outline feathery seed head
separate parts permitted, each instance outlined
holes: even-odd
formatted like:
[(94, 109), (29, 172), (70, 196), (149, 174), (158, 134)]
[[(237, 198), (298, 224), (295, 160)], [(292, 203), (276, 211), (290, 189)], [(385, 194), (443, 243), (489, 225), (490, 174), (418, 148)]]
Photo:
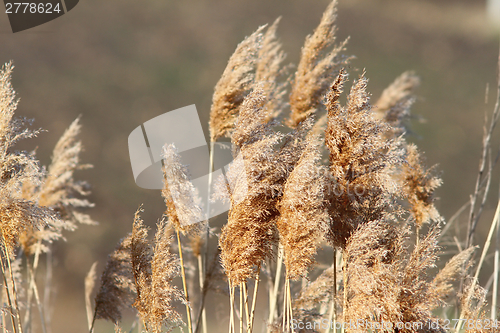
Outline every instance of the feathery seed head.
[(395, 168), (402, 162), (402, 152), (400, 140), (387, 140), (384, 135), (389, 126), (374, 118), (366, 89), (367, 81), (363, 74), (353, 85), (347, 99), (347, 106), (341, 106), (339, 100), (347, 74), (341, 69), (339, 74), (333, 83), (331, 90), (327, 96), (326, 105), (328, 112), (328, 119), (325, 137), (325, 142), (330, 154), (329, 178), (325, 196), (329, 204), (329, 211), (331, 218), (331, 225), (327, 235), (328, 239), (336, 246), (345, 247), (346, 242), (352, 232), (360, 224), (387, 218), (392, 214), (396, 196), (399, 194), (397, 183), (393, 179)]
[(215, 141), (220, 138), (229, 135), (234, 125), (241, 104), (246, 96), (250, 91), (254, 77), (254, 73), (259, 51), (261, 47), (262, 33), (266, 26), (262, 26), (238, 45), (235, 51), (229, 60), (227, 66), (215, 87), (210, 114), (210, 121), (209, 125), (211, 141)]
[(291, 112), (290, 117), (287, 121), (288, 125), (293, 128), (311, 115), (316, 113), (320, 105), (324, 94), (327, 90), (332, 79), (337, 74), (341, 67), (345, 66), (349, 62), (349, 57), (342, 56), (341, 52), (345, 50), (346, 40), (325, 55), (324, 54), (329, 47), (335, 43), (335, 23), (337, 12), (337, 0), (333, 0), (324, 13), (320, 23), (312, 35), (308, 36), (302, 49), (300, 61), (292, 85), (292, 90), (290, 96), (290, 102)]

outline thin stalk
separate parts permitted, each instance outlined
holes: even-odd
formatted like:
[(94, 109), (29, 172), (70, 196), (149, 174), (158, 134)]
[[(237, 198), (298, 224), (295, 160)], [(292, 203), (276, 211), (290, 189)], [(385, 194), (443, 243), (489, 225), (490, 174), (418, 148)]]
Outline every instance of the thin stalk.
[(259, 279), (260, 273), (260, 266), (259, 268), (255, 283), (253, 296), (252, 303), (251, 312), (250, 316), (248, 332), (251, 333), (253, 332), (253, 326), (255, 311), (256, 302), (259, 284), (260, 278)]
[[(6, 292), (10, 311), (12, 326), (14, 333), (17, 333), (17, 330), (15, 318), (13, 312), (14, 309), (12, 303), (11, 297), (8, 286), (7, 276), (5, 270), (4, 264), (3, 255), (0, 255), (0, 264), (4, 281), (4, 285)], [(3, 252), (7, 258), (8, 255), (7, 251), (5, 247), (5, 241), (4, 243)]]
[(43, 333), (47, 333), (46, 325), (45, 320), (43, 309), (43, 308), (41, 305), (40, 299), (39, 297), (38, 290), (36, 284), (34, 286), (34, 291), (35, 299), (40, 316), (42, 331)]
[(189, 299), (186, 281), (182, 251), (179, 230), (176, 231), (178, 244), (181, 270), (182, 280), (184, 292), (186, 300), (186, 308), (188, 325), (188, 329), (189, 333), (193, 333), (192, 327), (191, 314), (189, 304)]
[(245, 311), (247, 326), (251, 325), (250, 324), (250, 313), (248, 303), (248, 295), (246, 282), (242, 284), (243, 288), (243, 294)]
[(29, 264), (29, 260), (27, 260), (27, 266), (29, 271), (31, 283), (30, 288), (32, 288), (35, 298), (35, 300), (40, 316), (42, 331), (43, 333), (47, 332), (43, 307), (40, 300), (37, 285), (35, 279), (35, 275), (33, 267)]
[(273, 301), (272, 298), (272, 294), (274, 290), (274, 275), (276, 275), (272, 273), (272, 266), (271, 268), (272, 262), (268, 259), (266, 259), (265, 269), (264, 272), (266, 277), (268, 297), (268, 309), (271, 309)]
[[(207, 218), (206, 222), (207, 226), (203, 251), (204, 251), (204, 256), (202, 264), (203, 269), (202, 273), (205, 278), (207, 273), (208, 253), (208, 245), (210, 233), (210, 223), (209, 225), (210, 217), (210, 204), (211, 188), (213, 180), (213, 173), (212, 175), (214, 156), (214, 141), (210, 140), (210, 144), (208, 182), (208, 191), (206, 207), (207, 207)], [(206, 310), (203, 304), (200, 310), (202, 317), (202, 321), (203, 333), (208, 333), (207, 321), (206, 314)], [(201, 288), (204, 288), (204, 283), (200, 283)], [(203, 296), (205, 292), (202, 289)], [(200, 282), (202, 281), (200, 278)]]
[[(346, 254), (344, 250), (343, 252), (342, 258), (343, 276), (343, 323), (347, 322), (346, 321), (347, 305), (347, 269)], [(345, 325), (343, 324), (341, 329), (341, 333), (344, 333), (345, 329)]]
[[(10, 257), (7, 252), (6, 255), (7, 263), (12, 283), (12, 289), (14, 300), (16, 316), (18, 323), (19, 332), (23, 333), (22, 322), (21, 324), (19, 305), (18, 306), (17, 292), (14, 278), (11, 265)], [(6, 243), (4, 234), (2, 233), (2, 234), (3, 241), (4, 247)]]
[(89, 329), (89, 333), (93, 333), (93, 329), (95, 324), (95, 322), (97, 315), (97, 310), (96, 312), (97, 308), (96, 310), (95, 308), (93, 318)]
[(492, 295), (491, 320), (496, 320), (497, 299), (498, 295), (498, 288), (500, 257), (500, 225), (497, 221), (496, 228), (496, 245), (494, 257), (494, 275)]
[(292, 333), (294, 333), (295, 332), (292, 324), (293, 322), (293, 313), (291, 297), (290, 279), (287, 278), (287, 300), (289, 308), (289, 320), (288, 318), (289, 323), (289, 327), (291, 327)]
[(331, 325), (329, 324), (333, 321), (333, 326), (335, 329), (336, 325), (336, 318), (337, 314), (336, 309), (336, 303), (337, 281), (337, 252), (335, 248), (333, 251), (333, 277), (334, 281), (333, 290), (333, 296), (329, 314), (328, 319), (329, 317), (328, 327), (325, 332), (326, 333), (330, 333), (331, 329)]
[[(469, 301), (473, 294), (476, 284), (478, 280), (478, 276), (490, 245), (493, 234), (497, 227), (496, 227), (500, 218), (500, 199), (499, 201), (496, 210), (487, 238), (483, 247), (483, 250), (473, 279), (469, 291), (467, 295), (467, 301)], [(459, 318), (464, 318), (464, 314), (463, 308)]]
[[(200, 286), (200, 290), (203, 296), (204, 281), (205, 273), (204, 267), (207, 266), (203, 264), (203, 259), (200, 253), (197, 257), (198, 261), (199, 280)], [(204, 308), (204, 301), (202, 301), (202, 304), (200, 308), (202, 324), (203, 332), (206, 333), (207, 331), (207, 325), (206, 312)], [(205, 248), (208, 241), (208, 237), (205, 241), (205, 244), (204, 246)], [(198, 331), (198, 327), (196, 327), (196, 331)], [(199, 324), (198, 322), (197, 325)]]
[[(485, 125), (485, 132), (483, 136), (483, 144), (478, 177), (477, 178), (474, 192), (471, 198), (471, 204), (468, 224), (466, 244), (465, 248), (469, 248), (472, 243), (473, 238), (478, 221), (479, 221), (480, 213), (476, 214), (474, 213), (477, 198), (481, 189), (479, 184), (482, 182), (484, 171), (485, 173), (486, 162), (491, 144), (492, 135), (500, 116), (500, 55), (498, 61), (498, 70), (497, 96), (492, 116), (488, 130), (486, 130), (486, 122)], [(487, 192), (485, 192), (483, 196), (487, 196)], [(487, 176), (491, 177), (491, 173)]]
[(27, 303), (27, 308), (25, 314), (24, 321), (27, 326), (31, 321), (31, 308), (33, 292), (32, 292), (34, 284), (34, 279), (35, 275), (38, 265), (41, 246), (41, 240), (39, 239), (36, 245), (33, 260), (33, 269), (29, 269), (29, 257), (27, 257), (27, 262), (29, 278), (28, 286)]
[(288, 280), (286, 280), (285, 284), (283, 302), (283, 322), (282, 324), (283, 328), (283, 332), (287, 332), (287, 323), (286, 321), (288, 317), (287, 296), (287, 284)]
[(8, 332), (6, 330), (6, 320), (4, 311), (1, 311), (2, 325), (2, 332), (4, 333)]
[(234, 287), (232, 287), (230, 283), (229, 281), (230, 287), (230, 318), (229, 329), (229, 333), (234, 333)]
[(283, 249), (281, 245), (281, 243), (279, 246), (278, 257), (276, 273), (275, 278), (274, 288), (271, 295), (270, 296), (271, 301), (270, 306), (270, 310), (269, 315), (268, 322), (270, 325), (274, 322), (274, 318), (277, 301), (278, 291), (280, 280), (282, 263), (283, 259)]
[(242, 287), (243, 283), (240, 283), (239, 291), (240, 295), (240, 333), (243, 333), (243, 289)]
[[(44, 305), (44, 309), (46, 309), (45, 316), (45, 320), (46, 324), (50, 329), (51, 323), (51, 316), (46, 312), (50, 313), (50, 309), (52, 290), (51, 285), (52, 287), (53, 267), (53, 258), (52, 251), (48, 251), (46, 254), (46, 269), (45, 280), (44, 297), (43, 301)], [(36, 268), (34, 268), (34, 269), (36, 273)], [(38, 257), (37, 260), (38, 261)]]
[[(199, 307), (200, 309), (198, 312), (198, 317), (196, 321), (196, 328), (195, 333), (198, 333), (200, 329), (201, 325), (200, 325), (203, 312), (200, 310), (203, 309), (205, 304), (208, 287), (207, 278), (205, 278), (204, 281), (204, 285), (202, 289), (201, 299), (201, 303)], [(216, 252), (214, 254), (214, 258), (211, 265), (209, 269), (208, 265), (207, 261), (206, 269), (212, 272), (216, 269), (217, 261), (218, 256), (220, 252), (220, 248), (217, 248)]]

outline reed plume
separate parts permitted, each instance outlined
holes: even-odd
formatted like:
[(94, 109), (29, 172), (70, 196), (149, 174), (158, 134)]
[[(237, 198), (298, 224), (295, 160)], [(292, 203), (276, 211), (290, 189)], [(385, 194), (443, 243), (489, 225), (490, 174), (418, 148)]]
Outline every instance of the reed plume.
[[(260, 266), (262, 261), (273, 256), (272, 246), (277, 244), (276, 220), (280, 214), (276, 206), (283, 195), (283, 188), (286, 180), (300, 158), (301, 151), (306, 147), (305, 137), (312, 124), (311, 120), (306, 122), (290, 133), (285, 135), (275, 132), (267, 121), (268, 112), (264, 107), (266, 99), (262, 88), (258, 87), (245, 98), (231, 138), (233, 149), (234, 162), (230, 165), (226, 179), (222, 178), (218, 181), (214, 197), (222, 200), (229, 199), (231, 206), (227, 225), (223, 227), (219, 243), (222, 249), (221, 259), (231, 285), (237, 285), (255, 274)], [(275, 147), (281, 141), (281, 147)]]
[[(359, 226), (348, 240), (344, 253), (344, 287), (343, 322), (360, 320), (370, 322), (397, 322), (402, 320), (398, 302), (401, 262), (403, 258), (403, 244), (405, 233), (386, 221), (371, 221)], [(366, 331), (367, 327), (357, 327), (351, 331), (362, 332)]]
[(82, 213), (81, 209), (90, 208), (95, 205), (82, 197), (90, 195), (88, 183), (74, 179), (74, 171), (91, 168), (90, 164), (81, 164), (79, 156), (83, 148), (81, 141), (76, 140), (81, 130), (80, 118), (77, 118), (64, 133), (58, 141), (52, 153), (52, 160), (47, 171), (41, 170), (41, 179), (35, 184), (31, 181), (23, 184), (23, 195), (37, 201), (40, 206), (52, 208), (60, 217), (49, 222), (46, 227), (36, 231), (23, 233), (21, 237), (22, 246), (27, 255), (33, 254), (39, 245), (41, 252), (48, 252), (47, 244), (60, 239), (64, 239), (63, 230), (74, 231), (77, 227), (77, 223), (93, 225), (97, 224), (88, 214)]
[(12, 257), (14, 248), (18, 245), (20, 235), (27, 232), (31, 232), (50, 223), (56, 223), (57, 217), (52, 209), (39, 206), (35, 197), (25, 197), (23, 193), (23, 183), (33, 183), (40, 184), (42, 173), (34, 154), (23, 151), (13, 151), (13, 147), (18, 141), (36, 136), (40, 131), (24, 127), (31, 122), (26, 119), (14, 118), (14, 113), (18, 104), (15, 92), (11, 84), (12, 63), (7, 63), (0, 71), (0, 227), (2, 235), (2, 243), (6, 252)]
[(320, 156), (316, 143), (312, 137), (308, 143), (295, 167), (288, 177), (284, 186), (283, 196), (278, 204), (280, 214), (277, 224), (281, 242), (284, 248), (286, 272), (287, 278), (294, 280), (305, 277), (313, 262), (318, 244), (326, 228), (328, 217), (323, 200), (324, 188), (324, 170), (318, 164)]
[(344, 248), (351, 233), (361, 224), (388, 218), (393, 214), (394, 201), (399, 193), (398, 185), (393, 178), (394, 169), (402, 160), (401, 141), (385, 139), (384, 134), (388, 129), (388, 125), (374, 118), (368, 95), (366, 91), (367, 80), (363, 75), (354, 83), (348, 96), (346, 107), (341, 106), (338, 100), (341, 94), (346, 76), (346, 72), (342, 69), (333, 84), (326, 100), (326, 105), (328, 112), (328, 120), (325, 138), (326, 145), (329, 150), (330, 172), (330, 177), (326, 195), (329, 205), (328, 209), (331, 219), (331, 226), (326, 236), (332, 244)]
[(431, 321), (436, 321), (436, 318), (431, 311), (439, 305), (441, 300), (436, 297), (440, 294), (433, 292), (433, 285), (428, 280), (428, 270), (434, 266), (438, 257), (437, 252), (439, 249), (438, 240), (440, 232), (440, 227), (436, 224), (431, 227), (427, 234), (421, 241), (417, 243), (405, 265), (402, 271), (402, 277), (400, 283), (398, 301), (402, 317), (402, 322), (417, 322), (426, 324)]
[(231, 130), (237, 117), (238, 111), (245, 97), (251, 90), (259, 51), (261, 47), (262, 33), (265, 27), (263, 26), (256, 31), (239, 44), (230, 59), (221, 77), (215, 87), (212, 102), (209, 125), (211, 141), (215, 142), (219, 138), (230, 135)]
[[(201, 203), (193, 184), (190, 182), (186, 167), (182, 163), (174, 144), (170, 144), (163, 147), (163, 160), (164, 186), (162, 192), (167, 208), (166, 214), (176, 232), (179, 252), (180, 264), (186, 308), (188, 328), (190, 333), (193, 331), (186, 278), (185, 269), (180, 233), (187, 234), (191, 237), (191, 244), (197, 244), (200, 249), (202, 240), (201, 235), (207, 233), (208, 229), (208, 224), (201, 208)], [(199, 270), (202, 271), (200, 251), (193, 249), (198, 255)]]
[(301, 122), (311, 115), (316, 113), (321, 104), (322, 98), (327, 91), (332, 80), (338, 73), (341, 68), (347, 64), (349, 57), (342, 56), (341, 52), (344, 51), (347, 40), (335, 46), (332, 50), (326, 51), (335, 44), (336, 39), (335, 34), (335, 22), (337, 14), (337, 0), (333, 0), (325, 11), (319, 25), (315, 30), (313, 34), (307, 37), (301, 52), (301, 56), (292, 85), (290, 96), (290, 106), (291, 110), (290, 117), (287, 121), (287, 125), (294, 128)]
[(281, 191), (281, 185), (277, 183), (282, 179), (283, 170), (278, 162), (278, 156), (272, 147), (279, 142), (281, 135), (274, 132), (266, 121), (267, 114), (263, 108), (265, 101), (262, 89), (258, 88), (249, 94), (243, 103), (231, 138), (235, 160), (228, 171), (229, 184), (222, 180), (222, 184), (217, 188), (221, 191), (215, 195), (219, 198), (229, 198), (231, 205), (228, 218), (228, 223), (222, 228), (219, 243), (221, 250), (221, 261), (231, 286), (236, 286), (254, 276), (264, 259), (272, 257), (272, 247), (277, 244), (275, 221), (279, 213), (275, 206), (277, 197)]
[(375, 117), (385, 121), (391, 126), (390, 133), (394, 137), (402, 134), (406, 131), (404, 122), (410, 117), (410, 108), (413, 104), (415, 100), (414, 92), (421, 82), (419, 78), (413, 71), (408, 71), (403, 73), (392, 82), (382, 93), (379, 99), (374, 103), (375, 107)]
[(262, 45), (258, 54), (257, 62), (254, 81), (260, 83), (265, 95), (267, 96), (265, 106), (268, 111), (267, 121), (271, 121), (277, 118), (286, 107), (286, 103), (284, 99), (286, 94), (286, 82), (279, 82), (279, 77), (284, 74), (286, 68), (282, 68), (282, 63), (285, 58), (285, 54), (281, 44), (278, 40), (276, 33), (280, 18), (278, 18), (265, 32), (262, 39)]
[(198, 198), (196, 190), (190, 180), (187, 169), (181, 162), (181, 159), (174, 144), (168, 144), (163, 149), (163, 162), (164, 186), (162, 190), (162, 195), (165, 201), (167, 208), (166, 214), (170, 223), (172, 223), (176, 231), (180, 231), (184, 234), (196, 231), (201, 231), (199, 222), (204, 220), (200, 199)]
[[(409, 254), (404, 242), (409, 234), (409, 229), (406, 225), (399, 226), (381, 221), (377, 221), (361, 225), (352, 235), (347, 244), (345, 252), (346, 272), (344, 315), (344, 321), (361, 319), (367, 322), (410, 323), (420, 323), (409, 327), (399, 327), (397, 332), (445, 332), (441, 321), (432, 313), (435, 308), (445, 305), (444, 299), (453, 291), (451, 283), (465, 273), (462, 264), (468, 261), (474, 248), (465, 250), (453, 257), (433, 279), (429, 280), (429, 269), (434, 267), (437, 259), (438, 243), (440, 229), (437, 224), (433, 225), (425, 236)], [(367, 327), (363, 327), (353, 331), (365, 332)]]
[(434, 168), (425, 169), (422, 164), (422, 159), (418, 151), (416, 146), (409, 143), (406, 147), (406, 163), (402, 165), (403, 190), (410, 205), (409, 209), (418, 229), (420, 229), (424, 223), (428, 223), (431, 221), (441, 221), (442, 219), (434, 204), (434, 192), (442, 183), (441, 179), (434, 175)]
[(178, 300), (183, 300), (181, 292), (172, 284), (172, 280), (179, 275), (179, 268), (176, 261), (176, 257), (170, 252), (171, 237), (164, 219), (158, 223), (155, 238), (154, 248), (152, 248), (147, 239), (148, 232), (139, 215), (140, 211), (137, 211), (135, 216), (132, 237), (132, 264), (137, 292), (137, 297), (133, 305), (138, 311), (148, 330), (156, 333), (161, 332), (164, 325), (169, 333), (175, 328), (183, 324), (181, 317), (177, 311), (173, 308), (173, 303)]
[(451, 258), (446, 264), (436, 275), (432, 280), (430, 290), (433, 295), (432, 297), (440, 302), (440, 305), (445, 305), (444, 300), (452, 294), (455, 290), (453, 282), (466, 275), (468, 269), (472, 264), (471, 260), (475, 247), (471, 247), (460, 252)]
[(123, 309), (131, 306), (136, 294), (136, 288), (132, 271), (131, 249), (132, 243), (132, 234), (122, 239), (112, 254), (110, 254), (104, 270), (100, 279), (100, 288), (95, 298), (95, 308), (94, 319), (105, 319), (117, 323), (121, 320)]

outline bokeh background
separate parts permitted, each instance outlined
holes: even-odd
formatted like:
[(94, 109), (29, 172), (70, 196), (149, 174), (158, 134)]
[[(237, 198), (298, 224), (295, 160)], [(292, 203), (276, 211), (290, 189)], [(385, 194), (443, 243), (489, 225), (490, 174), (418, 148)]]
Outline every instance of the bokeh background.
[[(303, 39), (313, 31), (327, 5), (328, 0), (178, 1), (85, 0), (63, 17), (38, 27), (13, 35), (6, 15), (0, 13), (0, 62), (14, 61), (13, 85), (21, 99), (17, 115), (36, 119), (34, 125), (47, 130), (37, 138), (19, 144), (20, 149), (36, 149), (42, 164), (48, 165), (53, 147), (67, 126), (80, 114), (83, 127), (81, 139), (85, 148), (81, 161), (95, 165), (93, 169), (78, 172), (77, 177), (88, 181), (92, 186), (91, 200), (97, 204), (89, 213), (100, 222), (99, 226), (83, 226), (66, 236), (67, 242), (54, 244), (55, 284), (52, 332), (86, 332), (83, 278), (93, 262), (99, 260), (98, 273), (103, 270), (106, 258), (120, 238), (130, 231), (134, 212), (140, 204), (144, 204), (146, 224), (153, 226), (165, 209), (159, 191), (141, 189), (134, 183), (128, 154), (127, 137), (133, 129), (154, 116), (195, 103), (203, 124), (207, 123), (213, 88), (237, 44), (258, 27), (283, 16), (278, 32), (287, 55), (286, 62), (297, 64)], [(410, 139), (424, 151), (428, 165), (437, 164), (445, 184), (438, 191), (438, 208), (447, 219), (468, 200), (476, 179), (485, 111), (493, 110), (499, 45), (498, 30), (486, 14), (486, 0), (340, 0), (338, 15), (338, 39), (342, 40), (350, 36), (346, 54), (356, 55), (349, 70), (353, 79), (366, 69), (370, 90), (375, 100), (389, 83), (405, 70), (414, 70), (422, 78), (417, 101), (412, 110), (417, 117), (412, 122)], [(498, 196), (498, 176), (492, 186), (492, 195), (482, 219), (477, 242), (482, 243), (490, 223)]]

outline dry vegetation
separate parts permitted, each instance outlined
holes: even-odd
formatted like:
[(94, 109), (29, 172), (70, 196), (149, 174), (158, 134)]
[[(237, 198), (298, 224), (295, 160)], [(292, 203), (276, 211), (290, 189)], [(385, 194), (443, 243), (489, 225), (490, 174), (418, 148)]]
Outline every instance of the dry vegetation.
[[(226, 175), (214, 181), (213, 199), (230, 201), (227, 223), (220, 229), (210, 228), (209, 221), (199, 222), (204, 210), (173, 143), (164, 147), (164, 187), (162, 194), (167, 208), (151, 239), (137, 209), (130, 234), (122, 239), (104, 267), (94, 304), (90, 301), (97, 269), (93, 265), (85, 282), (88, 323), (92, 333), (97, 319), (111, 320), (119, 333), (124, 308), (135, 308), (137, 315), (131, 331), (168, 332), (180, 328), (191, 333), (211, 332), (204, 309), (212, 292), (221, 291), (228, 297), (228, 332), (258, 332), (262, 324), (255, 321), (258, 287), (267, 289), (269, 309), (265, 324), (267, 332), (329, 332), (334, 331), (439, 332), (468, 330), (474, 332), (499, 332), (497, 308), (499, 246), (497, 242), (491, 292), (478, 285), (478, 276), (500, 219), (500, 203), (486, 242), (479, 252), (474, 245), (474, 233), (489, 192), (493, 167), (491, 136), (500, 113), (500, 98), (486, 127), (478, 179), (469, 206), (468, 232), (463, 242), (456, 238), (456, 253), (446, 264), (439, 260), (441, 243), (457, 218), (445, 222), (434, 205), (434, 191), (442, 183), (434, 169), (426, 167), (421, 152), (404, 137), (418, 77), (406, 71), (385, 90), (373, 106), (370, 102), (365, 73), (353, 81), (342, 102), (348, 79), (347, 66), (351, 57), (345, 53), (346, 41), (335, 44), (336, 1), (331, 2), (315, 32), (306, 39), (295, 74), (286, 77), (289, 66), (283, 66), (284, 55), (276, 35), (279, 20), (269, 27), (261, 27), (238, 45), (215, 89), (210, 117), (211, 141), (230, 137), (234, 159)], [(73, 171), (89, 166), (79, 163), (80, 143), (75, 139), (80, 129), (78, 119), (69, 127), (55, 147), (50, 167), (40, 167), (34, 152), (17, 152), (13, 148), (17, 141), (37, 135), (38, 131), (26, 128), (27, 120), (13, 118), (17, 103), (10, 81), (12, 65), (6, 64), (0, 74), (0, 193), (1, 265), (3, 278), (1, 323), (4, 332), (49, 332), (50, 304), (40, 295), (38, 277), (40, 256), (51, 251), (50, 243), (63, 238), (63, 231), (76, 229), (77, 223), (95, 223), (79, 209), (93, 206), (82, 197), (88, 194), (85, 183), (74, 180)], [(316, 263), (318, 249), (331, 247), (333, 255), (329, 263)], [(185, 273), (188, 266), (199, 272), (195, 280)], [(218, 238), (218, 249), (209, 248), (211, 236)], [(475, 265), (472, 259), (474, 252), (482, 253)], [(195, 302), (191, 301), (188, 292), (196, 291)], [(276, 130), (279, 123), (287, 124), (286, 130)], [(459, 318), (463, 328), (454, 328)], [(50, 289), (50, 278), (43, 281)]]

